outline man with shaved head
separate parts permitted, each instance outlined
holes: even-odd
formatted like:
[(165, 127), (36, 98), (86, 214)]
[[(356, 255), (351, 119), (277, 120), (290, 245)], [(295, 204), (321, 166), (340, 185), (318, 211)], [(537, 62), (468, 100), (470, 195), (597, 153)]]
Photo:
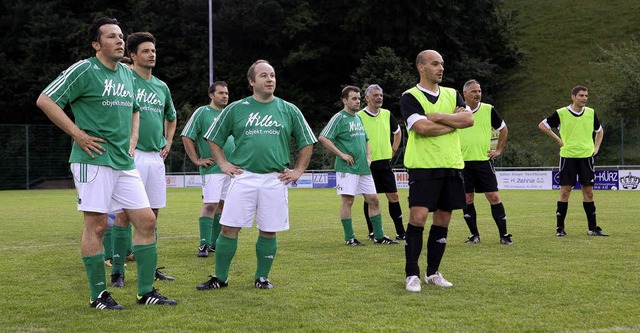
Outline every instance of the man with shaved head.
[(429, 212), (433, 212), (433, 220), (427, 242), (427, 265), (425, 279), (425, 283), (447, 288), (453, 285), (442, 276), (438, 269), (445, 250), (448, 227), (451, 217), (452, 210), (465, 208), (465, 196), (462, 172), (464, 166), (458, 129), (473, 126), (473, 115), (467, 107), (461, 95), (454, 89), (440, 86), (443, 77), (444, 63), (442, 56), (435, 50), (426, 50), (419, 53), (416, 59), (416, 68), (419, 74), (420, 80), (416, 86), (404, 92), (400, 100), (401, 113), (406, 122), (409, 135), (404, 160), (409, 176), (409, 198), (410, 216), (405, 238), (406, 274), (406, 291), (417, 292), (421, 291), (420, 271), (418, 262), (423, 246), (423, 238), (424, 228)]

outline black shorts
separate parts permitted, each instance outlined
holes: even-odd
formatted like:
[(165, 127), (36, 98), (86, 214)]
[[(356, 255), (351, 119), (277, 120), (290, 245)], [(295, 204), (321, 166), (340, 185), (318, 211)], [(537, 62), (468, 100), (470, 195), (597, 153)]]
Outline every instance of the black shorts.
[(371, 165), (372, 178), (373, 178), (377, 193), (393, 193), (397, 192), (396, 180), (389, 161), (385, 160), (373, 161)]
[(462, 171), (457, 169), (408, 169), (409, 183), (409, 207), (415, 206), (426, 207), (431, 212), (438, 210), (449, 211), (465, 208), (466, 204)]
[(465, 166), (463, 170), (465, 193), (473, 193), (498, 192), (498, 185), (492, 161), (488, 160), (486, 161), (465, 161)]
[(560, 162), (559, 181), (561, 186), (571, 185), (572, 187), (576, 182), (576, 177), (578, 177), (579, 181), (582, 186), (593, 186), (595, 181), (594, 162), (594, 157), (578, 158), (568, 158), (560, 157)]

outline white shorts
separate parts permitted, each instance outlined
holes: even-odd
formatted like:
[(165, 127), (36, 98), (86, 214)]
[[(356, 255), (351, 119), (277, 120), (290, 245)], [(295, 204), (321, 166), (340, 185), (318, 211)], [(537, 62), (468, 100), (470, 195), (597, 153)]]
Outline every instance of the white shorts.
[(336, 187), (338, 195), (348, 195), (355, 196), (361, 194), (377, 194), (374, 181), (372, 175), (360, 175), (341, 172), (336, 172)]
[(166, 187), (165, 166), (164, 161), (160, 155), (160, 152), (154, 151), (143, 151), (136, 149), (134, 156), (136, 168), (139, 172), (148, 198), (152, 209), (158, 209), (166, 206)]
[(231, 178), (227, 175), (223, 173), (219, 174), (208, 174), (202, 175), (202, 183), (203, 203), (218, 203), (226, 198)]
[(124, 209), (140, 209), (150, 207), (149, 201), (145, 192), (144, 186), (141, 180), (139, 172), (135, 169), (131, 170), (116, 170), (107, 166), (100, 166), (81, 163), (71, 163), (70, 167), (74, 177), (74, 181), (78, 194), (78, 203), (77, 207), (78, 211), (105, 213), (116, 213), (120, 212)]
[(255, 217), (258, 229), (267, 232), (279, 232), (289, 229), (288, 192), (288, 187), (278, 179), (279, 173), (257, 174), (245, 170), (242, 174), (234, 176), (231, 180), (220, 222), (223, 225), (232, 227), (251, 228)]

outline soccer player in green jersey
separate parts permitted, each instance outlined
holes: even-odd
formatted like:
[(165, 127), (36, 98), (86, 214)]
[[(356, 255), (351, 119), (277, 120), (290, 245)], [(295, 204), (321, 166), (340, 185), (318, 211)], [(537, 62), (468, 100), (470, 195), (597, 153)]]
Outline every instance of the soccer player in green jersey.
[[(596, 209), (593, 196), (594, 174), (594, 157), (598, 152), (603, 138), (604, 132), (594, 109), (585, 106), (588, 99), (588, 88), (579, 85), (573, 88), (571, 94), (572, 104), (559, 109), (538, 124), (538, 128), (555, 141), (560, 148), (560, 192), (558, 200), (556, 213), (557, 221), (556, 236), (562, 237), (566, 236), (564, 223), (568, 207), (568, 200), (577, 178), (580, 183), (583, 196), (583, 207), (588, 221), (588, 236), (607, 236), (597, 224), (596, 217)], [(551, 129), (558, 129), (560, 136), (556, 135)]]
[[(507, 220), (505, 210), (499, 194), (497, 181), (492, 160), (501, 155), (505, 145), (508, 133), (506, 124), (492, 105), (481, 102), (482, 91), (479, 82), (475, 80), (468, 80), (463, 87), (463, 93), (465, 101), (474, 114), (474, 126), (460, 130), (460, 139), (463, 157), (465, 163), (463, 171), (466, 201), (467, 207), (463, 209), (464, 218), (471, 233), (466, 242), (470, 244), (476, 244), (480, 242), (480, 235), (477, 227), (476, 212), (474, 204), (474, 193), (484, 193), (491, 206), (491, 214), (499, 230), (500, 243), (506, 245), (512, 245), (511, 235), (507, 231)], [(490, 149), (492, 129), (499, 131), (498, 141), (495, 149)]]
[[(230, 265), (238, 245), (238, 235), (241, 228), (252, 227), (255, 218), (259, 232), (256, 244), (257, 267), (254, 277), (254, 287), (261, 289), (272, 289), (273, 285), (268, 278), (277, 250), (276, 232), (289, 230), (288, 188), (287, 184), (300, 178), (308, 165), (312, 154), (313, 145), (317, 140), (300, 110), (294, 105), (275, 96), (276, 76), (274, 68), (265, 60), (258, 60), (251, 65), (247, 73), (247, 79), (253, 91), (253, 95), (232, 103), (224, 109), (218, 119), (205, 134), (215, 161), (223, 172), (232, 177), (220, 223), (222, 227), (216, 243), (215, 274), (207, 281), (197, 286), (198, 290), (216, 289), (228, 286), (228, 277)], [(222, 150), (230, 134), (234, 136), (236, 149), (228, 157)], [(295, 148), (298, 152), (295, 166), (290, 166), (290, 140), (293, 135), (296, 143)]]
[[(136, 168), (141, 176), (149, 202), (157, 220), (159, 209), (166, 206), (166, 182), (164, 161), (168, 155), (170, 150), (177, 123), (176, 112), (168, 86), (164, 82), (153, 75), (152, 71), (156, 63), (156, 39), (150, 32), (136, 32), (127, 37), (127, 49), (133, 62), (134, 94), (136, 101), (140, 108), (138, 136), (131, 136), (131, 147), (135, 147), (133, 154)], [(131, 237), (130, 220), (124, 212), (117, 214), (112, 230), (113, 262), (111, 278), (111, 285), (115, 287), (124, 287), (125, 269), (124, 265), (127, 252), (127, 245)], [(174, 278), (164, 274), (157, 268), (154, 277), (159, 280), (174, 280)]]
[[(187, 154), (193, 163), (198, 166), (202, 180), (202, 196), (203, 204), (199, 219), (200, 243), (198, 250), (198, 257), (208, 257), (210, 252), (215, 251), (215, 243), (221, 230), (220, 219), (224, 205), (224, 201), (230, 181), (230, 177), (221, 171), (220, 167), (214, 161), (207, 141), (203, 135), (217, 119), (228, 102), (229, 91), (225, 81), (216, 81), (209, 87), (208, 92), (211, 104), (200, 107), (194, 111), (182, 132), (182, 140)], [(226, 155), (230, 155), (235, 147), (233, 136), (230, 136), (222, 149)]]
[(426, 50), (419, 53), (416, 59), (416, 65), (420, 78), (419, 83), (401, 96), (400, 103), (401, 111), (409, 132), (409, 136), (404, 157), (404, 163), (408, 170), (410, 218), (405, 238), (406, 274), (406, 291), (417, 292), (421, 291), (420, 271), (418, 262), (423, 246), (423, 237), (424, 229), (429, 213), (433, 212), (433, 219), (427, 242), (427, 262), (425, 283), (448, 288), (454, 284), (446, 280), (438, 270), (445, 251), (448, 228), (453, 210), (465, 208), (464, 182), (462, 176), (463, 162), (458, 129), (472, 126), (474, 121), (472, 114), (465, 104), (461, 95), (454, 89), (440, 86), (444, 70), (444, 60), (438, 52), (433, 50)]
[[(358, 112), (367, 133), (371, 154), (371, 163), (370, 167), (377, 193), (385, 193), (388, 201), (388, 209), (396, 230), (396, 240), (405, 240), (405, 230), (402, 218), (402, 210), (400, 205), (396, 182), (391, 163), (391, 159), (397, 152), (402, 142), (402, 131), (395, 118), (389, 110), (382, 108), (384, 96), (382, 88), (376, 84), (371, 84), (365, 91), (366, 108)], [(364, 213), (369, 231), (369, 239), (374, 240), (374, 234), (368, 211), (368, 205), (365, 200), (364, 207)], [(393, 143), (389, 139), (390, 133), (393, 137)]]
[[(61, 73), (39, 96), (37, 104), (52, 121), (74, 140), (69, 160), (78, 194), (77, 209), (83, 212), (84, 218), (81, 246), (81, 252), (90, 287), (90, 305), (97, 309), (122, 310), (122, 306), (113, 299), (107, 290), (102, 239), (107, 223), (107, 213), (125, 210), (135, 227), (134, 252), (137, 260), (138, 288), (137, 304), (152, 304), (175, 305), (178, 303), (161, 295), (153, 287), (157, 258), (155, 229), (156, 219), (150, 207), (139, 172), (135, 168), (134, 160), (130, 154), (130, 138), (137, 136), (137, 128), (132, 127), (133, 119), (139, 116), (139, 109), (135, 101), (133, 77), (129, 68), (118, 62), (124, 55), (125, 46), (121, 29), (117, 20), (108, 18), (101, 18), (94, 21), (89, 30), (91, 45), (95, 52), (95, 57), (79, 61)], [(75, 123), (65, 114), (64, 109), (68, 104), (75, 117)]]
[(332, 117), (320, 134), (319, 141), (329, 150), (336, 155), (334, 169), (336, 173), (337, 192), (341, 197), (340, 217), (344, 233), (345, 245), (352, 246), (364, 246), (355, 236), (352, 224), (351, 211), (355, 196), (361, 194), (368, 205), (368, 210), (374, 234), (374, 242), (378, 244), (398, 244), (398, 242), (391, 239), (384, 235), (378, 197), (370, 168), (371, 158), (367, 134), (360, 118), (356, 113), (360, 108), (360, 89), (354, 86), (346, 86), (342, 91), (342, 97), (343, 109)]

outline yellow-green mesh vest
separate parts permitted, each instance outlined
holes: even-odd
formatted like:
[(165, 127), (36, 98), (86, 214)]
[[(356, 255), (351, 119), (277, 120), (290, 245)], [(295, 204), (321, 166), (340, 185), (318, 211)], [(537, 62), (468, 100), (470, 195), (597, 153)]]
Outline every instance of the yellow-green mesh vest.
[(585, 107), (582, 115), (578, 117), (574, 116), (568, 108), (566, 107), (556, 110), (560, 119), (560, 136), (563, 142), (563, 146), (560, 150), (560, 156), (567, 158), (581, 158), (593, 156), (594, 148), (594, 142), (592, 137), (594, 129), (594, 123), (595, 113), (593, 109)]
[(369, 140), (371, 159), (372, 161), (385, 160), (390, 160), (392, 157), (392, 149), (390, 141), (390, 135), (391, 131), (390, 126), (390, 120), (391, 114), (389, 110), (385, 109), (380, 109), (378, 116), (370, 116), (366, 111), (362, 110), (358, 112), (363, 124)]
[(473, 113), (474, 121), (474, 125), (470, 127), (458, 130), (460, 136), (462, 155), (464, 161), (487, 161), (489, 158), (487, 153), (490, 149), (491, 137), (492, 133), (491, 116), (492, 105), (483, 103), (481, 103), (477, 111)]
[[(425, 168), (429, 169), (438, 168), (446, 168), (463, 169), (464, 167), (460, 145), (460, 140), (458, 130), (438, 136), (425, 136), (418, 134), (410, 130), (404, 158), (405, 167), (410, 168)], [(453, 89), (444, 87), (440, 87), (440, 94), (437, 102), (433, 104), (429, 102), (423, 92), (416, 87), (405, 91), (415, 97), (420, 104), (427, 115), (436, 112), (452, 114), (456, 107), (457, 92)]]

